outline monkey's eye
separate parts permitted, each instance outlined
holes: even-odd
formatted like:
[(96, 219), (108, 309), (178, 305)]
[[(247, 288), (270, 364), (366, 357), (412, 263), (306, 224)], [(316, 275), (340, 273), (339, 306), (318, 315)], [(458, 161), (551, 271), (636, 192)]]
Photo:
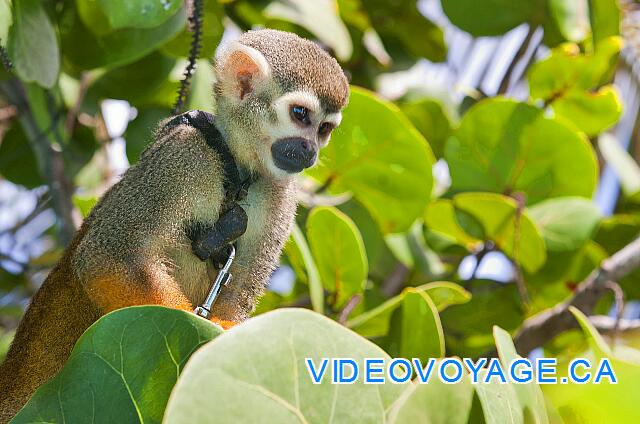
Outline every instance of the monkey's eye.
[(333, 124), (329, 122), (325, 122), (320, 125), (318, 129), (318, 133), (321, 137), (325, 137), (329, 135), (334, 128)]
[(291, 107), (290, 111), (292, 119), (299, 122), (304, 125), (307, 126), (311, 124), (311, 121), (309, 115), (309, 110), (303, 106), (295, 105)]

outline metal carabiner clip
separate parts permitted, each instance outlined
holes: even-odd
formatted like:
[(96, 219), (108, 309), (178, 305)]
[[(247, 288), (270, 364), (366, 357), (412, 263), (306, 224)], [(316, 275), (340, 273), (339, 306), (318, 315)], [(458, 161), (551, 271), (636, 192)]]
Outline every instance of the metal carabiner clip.
[(226, 285), (232, 280), (232, 274), (228, 271), (235, 257), (235, 249), (233, 245), (230, 245), (230, 250), (228, 258), (222, 268), (219, 272), (204, 302), (194, 310), (194, 313), (204, 318), (208, 318), (212, 307), (218, 295), (222, 285)]

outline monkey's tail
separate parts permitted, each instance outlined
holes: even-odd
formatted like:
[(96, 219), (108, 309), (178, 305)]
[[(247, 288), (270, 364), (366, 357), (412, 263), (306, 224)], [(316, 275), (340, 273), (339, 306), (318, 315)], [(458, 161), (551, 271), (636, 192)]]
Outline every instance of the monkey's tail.
[(16, 334), (5, 360), (0, 366), (0, 423), (6, 423), (16, 414), (29, 399), (38, 387), (47, 381), (60, 370), (68, 358), (75, 343), (80, 336), (99, 316), (98, 312), (89, 300), (84, 290), (74, 277), (68, 259), (65, 256), (47, 278), (34, 298), (17, 330)]
[(203, 8), (204, 10), (203, 0), (192, 0), (193, 6), (190, 14), (188, 18), (190, 28), (192, 32), (192, 39), (188, 59), (188, 63), (181, 81), (176, 101), (172, 111), (173, 116), (179, 114), (188, 93), (190, 87), (192, 75), (196, 66), (196, 61), (199, 56), (201, 45), (203, 18)]

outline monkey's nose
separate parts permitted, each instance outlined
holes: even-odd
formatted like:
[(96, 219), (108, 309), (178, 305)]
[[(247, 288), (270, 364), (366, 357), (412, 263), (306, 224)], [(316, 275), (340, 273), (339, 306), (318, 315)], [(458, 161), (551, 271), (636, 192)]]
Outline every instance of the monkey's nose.
[(296, 173), (311, 166), (315, 163), (317, 155), (317, 146), (311, 141), (303, 138), (291, 137), (277, 140), (271, 147), (272, 156), (276, 166), (281, 169), (291, 173)]

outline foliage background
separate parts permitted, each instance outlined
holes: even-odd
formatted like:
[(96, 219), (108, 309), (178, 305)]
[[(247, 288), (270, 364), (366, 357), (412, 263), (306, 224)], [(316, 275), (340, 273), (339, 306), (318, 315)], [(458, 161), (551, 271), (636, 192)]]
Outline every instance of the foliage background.
[[(322, 43), (341, 63), (354, 86), (343, 121), (316, 167), (301, 178), (301, 203), (296, 227), (271, 286), (255, 314), (293, 305), (315, 310), (369, 338), (393, 357), (476, 357), (493, 351), (504, 335), (495, 325), (515, 335), (529, 318), (571, 297), (576, 289), (603, 260), (634, 240), (640, 232), (640, 172), (633, 154), (638, 148), (634, 131), (638, 108), (635, 65), (635, 2), (606, 0), (465, 0), (391, 1), (365, 0), (205, 1), (204, 47), (186, 108), (215, 111), (210, 94), (213, 77), (209, 61), (219, 42), (253, 27), (271, 27), (295, 32)], [(0, 355), (5, 351), (25, 307), (59, 256), (84, 215), (129, 163), (135, 163), (156, 122), (170, 114), (191, 40), (182, 1), (0, 0), (0, 39), (14, 68), (0, 72)], [(638, 376), (638, 270), (594, 294), (591, 307), (582, 309), (607, 339), (601, 339), (579, 311), (569, 325), (524, 343), (537, 348), (532, 353), (516, 338), (520, 354), (557, 356), (562, 364), (580, 354), (613, 356), (619, 363), (620, 386), (544, 386), (546, 407), (528, 405), (527, 396), (507, 390), (492, 397), (479, 389), (454, 422), (478, 421), (501, 422), (502, 414), (534, 422), (627, 422), (640, 415), (634, 381)], [(433, 412), (447, 402), (447, 390), (435, 388), (413, 396), (408, 408)], [(277, 339), (277, 315), (246, 327), (249, 335), (268, 325)], [(168, 390), (150, 413), (150, 421), (161, 420)], [(328, 346), (320, 340), (299, 342), (321, 356)], [(392, 419), (408, 420), (414, 410), (402, 409)], [(194, 346), (216, 335), (193, 339)]]

